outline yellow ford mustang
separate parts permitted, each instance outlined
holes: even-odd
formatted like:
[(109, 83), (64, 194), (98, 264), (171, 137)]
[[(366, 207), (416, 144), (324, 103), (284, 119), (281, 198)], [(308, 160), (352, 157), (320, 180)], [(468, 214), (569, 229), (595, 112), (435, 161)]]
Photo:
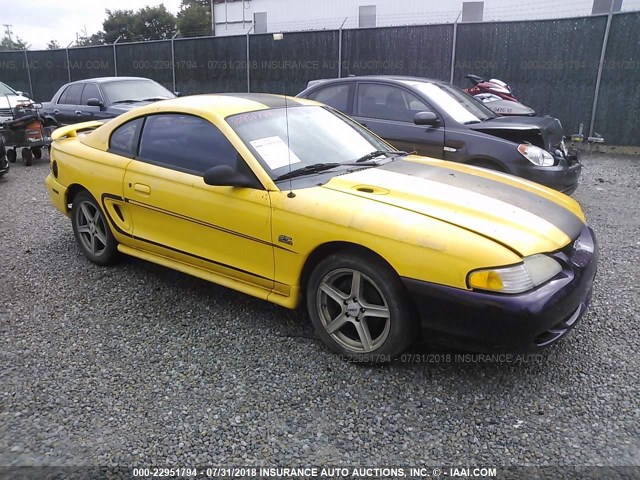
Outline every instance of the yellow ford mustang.
[(184, 272), (289, 308), (305, 304), (317, 334), (330, 348), (354, 360), (385, 361), (405, 350), (420, 332), (429, 340), (445, 340), (470, 349), (524, 351), (551, 345), (571, 329), (587, 308), (597, 264), (597, 244), (578, 204), (567, 196), (531, 182), (491, 171), (399, 152), (351, 119), (314, 101), (262, 94), (198, 95), (160, 102), (128, 112), (104, 124), (95, 122), (73, 125), (55, 130), (47, 186), (53, 205), (70, 217), (77, 242), (90, 261), (108, 265), (120, 252)]

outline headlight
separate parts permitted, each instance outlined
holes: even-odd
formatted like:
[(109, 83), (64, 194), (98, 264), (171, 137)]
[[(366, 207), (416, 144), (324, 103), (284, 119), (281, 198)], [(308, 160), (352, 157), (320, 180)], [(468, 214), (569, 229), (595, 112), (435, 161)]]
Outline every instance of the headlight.
[(468, 284), (470, 288), (481, 290), (487, 290), (511, 294), (524, 292), (532, 289), (544, 283), (553, 277), (562, 270), (561, 266), (556, 260), (546, 255), (538, 254), (524, 258), (522, 263), (514, 266), (485, 269), (473, 271), (468, 276)]
[(552, 155), (548, 152), (539, 147), (528, 144), (520, 144), (518, 147), (518, 151), (528, 160), (532, 163), (539, 166), (553, 166), (554, 162)]

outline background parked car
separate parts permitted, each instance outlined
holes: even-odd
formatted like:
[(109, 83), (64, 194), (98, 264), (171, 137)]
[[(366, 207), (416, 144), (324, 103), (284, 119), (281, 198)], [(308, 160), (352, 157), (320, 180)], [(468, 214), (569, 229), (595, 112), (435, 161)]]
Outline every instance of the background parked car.
[(31, 102), (27, 94), (23, 92), (15, 90), (4, 83), (0, 82), (0, 123), (2, 123), (13, 118), (13, 109), (20, 103), (27, 103)]
[(43, 103), (43, 112), (54, 116), (59, 123), (63, 125), (86, 121), (113, 118), (134, 108), (160, 100), (175, 98), (175, 94), (153, 80), (139, 77), (101, 77), (72, 82), (64, 85), (56, 93), (50, 102)]
[(557, 119), (550, 117), (500, 117), (477, 100), (449, 83), (416, 77), (364, 76), (310, 82), (310, 86), (298, 95), (327, 104), (351, 116), (399, 149), (417, 152), (422, 155), (475, 165), (516, 175), (570, 194), (576, 189), (581, 167), (575, 154), (569, 153), (564, 144), (562, 127)]

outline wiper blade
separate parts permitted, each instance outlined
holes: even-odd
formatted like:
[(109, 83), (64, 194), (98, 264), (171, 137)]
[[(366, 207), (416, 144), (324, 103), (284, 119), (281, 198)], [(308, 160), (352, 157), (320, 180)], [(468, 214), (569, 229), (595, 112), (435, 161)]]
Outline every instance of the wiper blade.
[(320, 172), (334, 168), (335, 168), (341, 165), (340, 163), (318, 163), (305, 166), (286, 173), (276, 178), (275, 181), (278, 181)]
[(416, 154), (417, 152), (418, 151), (414, 150), (410, 152), (402, 151), (393, 151), (388, 153), (393, 154), (394, 154), (394, 157), (398, 157), (412, 155)]
[(120, 100), (113, 102), (112, 103), (112, 104), (127, 103), (134, 103), (139, 101), (140, 100), (128, 99), (122, 99), (124, 100)]
[(153, 101), (157, 101), (166, 100), (169, 98), (167, 97), (152, 97), (148, 98), (142, 99), (141, 100), (136, 100), (142, 102), (144, 101), (148, 101), (150, 102)]
[[(379, 156), (383, 155), (391, 157), (396, 157), (405, 156), (416, 152), (411, 152), (411, 153), (403, 151), (395, 150), (397, 151), (385, 151), (377, 150), (367, 154), (356, 160), (353, 164), (357, 164), (365, 162)], [(377, 165), (374, 162), (373, 165)]]
[(380, 150), (376, 150), (364, 155), (355, 161), (354, 163), (359, 163), (367, 161), (379, 156), (384, 155), (391, 152), (389, 152)]

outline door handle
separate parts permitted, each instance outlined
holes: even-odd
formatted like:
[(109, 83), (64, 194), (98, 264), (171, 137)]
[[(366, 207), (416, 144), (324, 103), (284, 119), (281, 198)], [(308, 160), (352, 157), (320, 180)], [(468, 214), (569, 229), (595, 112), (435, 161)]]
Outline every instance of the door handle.
[(133, 187), (134, 190), (140, 193), (148, 195), (151, 193), (151, 188), (147, 185), (143, 184), (135, 183)]
[(59, 109), (54, 109), (53, 112), (54, 114), (58, 114), (60, 111)]
[(82, 115), (82, 111), (78, 110), (77, 111), (76, 109), (75, 114), (79, 116)]

